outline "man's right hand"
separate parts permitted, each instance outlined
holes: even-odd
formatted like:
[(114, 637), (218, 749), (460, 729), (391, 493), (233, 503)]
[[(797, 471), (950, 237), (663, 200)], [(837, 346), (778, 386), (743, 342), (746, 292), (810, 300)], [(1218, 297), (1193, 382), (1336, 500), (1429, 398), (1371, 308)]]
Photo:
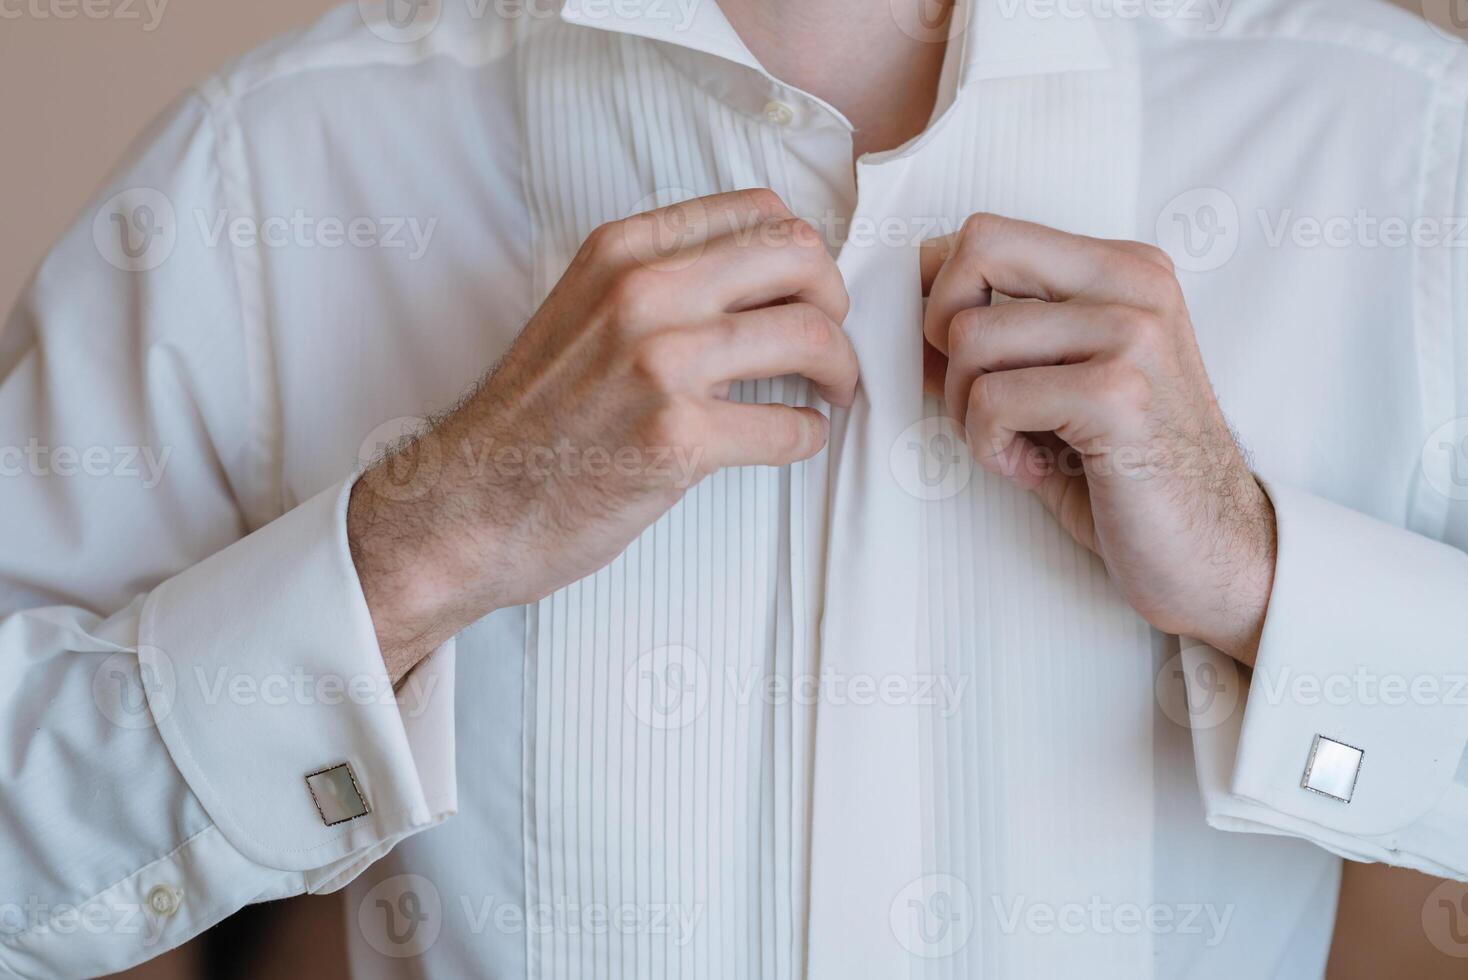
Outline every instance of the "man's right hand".
[(353, 488), (348, 515), (348, 539), (388, 669), (396, 681), (445, 640), (493, 609), (532, 602), (606, 565), (700, 479), (723, 466), (786, 464), (811, 457), (825, 446), (830, 424), (816, 409), (734, 403), (727, 398), (732, 382), (794, 374), (808, 377), (828, 403), (849, 407), (858, 381), (856, 354), (842, 327), (849, 301), (840, 273), (814, 228), (794, 216), (771, 191), (753, 190), (696, 199), (601, 226), (586, 240), (566, 272), (501, 361), (457, 409), (371, 467)]

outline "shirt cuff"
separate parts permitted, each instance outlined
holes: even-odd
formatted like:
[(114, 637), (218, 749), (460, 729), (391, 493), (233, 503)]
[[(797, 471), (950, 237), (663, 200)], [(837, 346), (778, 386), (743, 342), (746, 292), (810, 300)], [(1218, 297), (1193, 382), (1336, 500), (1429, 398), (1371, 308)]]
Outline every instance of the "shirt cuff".
[(141, 613), (139, 656), (149, 706), (171, 757), (216, 826), (243, 856), (267, 868), (305, 872), (309, 890), (326, 891), (345, 884), (400, 838), (440, 822), (455, 811), (453, 642), (420, 664), (394, 692), (348, 548), (345, 515), (353, 480), (344, 481), (156, 588)]
[[(1468, 794), (1459, 771), (1468, 730), (1468, 667), (1462, 655), (1463, 610), (1468, 599), (1468, 557), (1454, 548), (1287, 487), (1265, 485), (1278, 517), (1278, 552), (1273, 592), (1252, 677), (1218, 652), (1198, 645), (1182, 651), (1189, 706), (1210, 705), (1212, 715), (1191, 718), (1197, 768), (1208, 820), (1219, 829), (1297, 835), (1350, 859), (1407, 865), (1438, 876), (1468, 878)], [(1217, 696), (1232, 682), (1242, 709), (1219, 714)]]

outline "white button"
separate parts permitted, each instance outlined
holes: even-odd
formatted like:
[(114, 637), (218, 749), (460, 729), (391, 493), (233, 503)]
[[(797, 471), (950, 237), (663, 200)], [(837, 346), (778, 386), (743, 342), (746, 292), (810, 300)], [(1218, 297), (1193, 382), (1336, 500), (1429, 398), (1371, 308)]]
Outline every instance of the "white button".
[(165, 918), (173, 916), (177, 911), (181, 903), (181, 895), (177, 890), (165, 885), (157, 885), (149, 891), (147, 898), (147, 905), (150, 911), (156, 915)]
[(1363, 756), (1363, 751), (1317, 734), (1313, 740), (1310, 754), (1302, 779), (1303, 788), (1343, 802), (1350, 802)]
[(794, 120), (794, 111), (788, 104), (778, 101), (769, 101), (764, 108), (763, 114), (766, 121), (772, 125), (784, 127)]

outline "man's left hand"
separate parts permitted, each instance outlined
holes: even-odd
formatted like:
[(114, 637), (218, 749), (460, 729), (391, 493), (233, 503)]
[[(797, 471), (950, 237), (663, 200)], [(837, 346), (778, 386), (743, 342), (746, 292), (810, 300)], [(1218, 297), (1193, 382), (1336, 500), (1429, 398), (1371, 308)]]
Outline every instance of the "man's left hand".
[[(1132, 606), (1158, 630), (1197, 638), (1247, 664), (1255, 657), (1272, 584), (1276, 546), (1274, 509), (1246, 463), (1212, 392), (1173, 265), (1164, 251), (1147, 244), (1080, 237), (1030, 223), (980, 213), (969, 219), (958, 234), (923, 244), (929, 383), (941, 387), (948, 412), (965, 428), (970, 449), (981, 465), (1034, 492), (1076, 541), (1098, 554)], [(992, 303), (995, 293), (1030, 302)]]

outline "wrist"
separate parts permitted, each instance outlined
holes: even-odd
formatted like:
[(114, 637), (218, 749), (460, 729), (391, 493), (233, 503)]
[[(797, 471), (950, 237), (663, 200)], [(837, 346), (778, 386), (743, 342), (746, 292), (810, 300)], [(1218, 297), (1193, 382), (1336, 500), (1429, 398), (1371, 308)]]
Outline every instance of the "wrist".
[[(349, 548), (388, 672), (395, 684), (427, 656), (469, 624), (496, 608), (474, 571), (476, 563), (465, 553), (472, 534), (449, 516), (455, 511), (443, 498), (448, 489), (441, 466), (425, 466), (424, 459), (430, 452), (423, 442), (438, 438), (431, 432), (373, 465), (354, 483), (348, 504), (347, 531)], [(399, 479), (404, 472), (416, 474), (412, 480)], [(403, 454), (415, 457), (405, 467)]]
[(1216, 620), (1195, 636), (1244, 665), (1252, 668), (1257, 655), (1272, 593), (1277, 553), (1277, 527), (1272, 501), (1250, 473), (1243, 495), (1248, 504), (1245, 509), (1247, 515), (1232, 536), (1236, 543), (1236, 559), (1225, 563), (1230, 572), (1221, 595), (1222, 600)]

